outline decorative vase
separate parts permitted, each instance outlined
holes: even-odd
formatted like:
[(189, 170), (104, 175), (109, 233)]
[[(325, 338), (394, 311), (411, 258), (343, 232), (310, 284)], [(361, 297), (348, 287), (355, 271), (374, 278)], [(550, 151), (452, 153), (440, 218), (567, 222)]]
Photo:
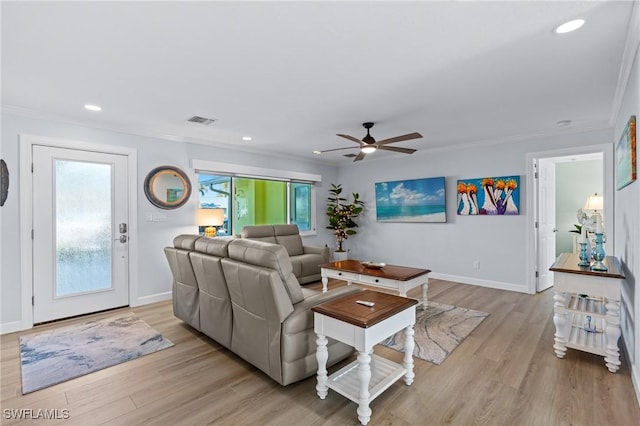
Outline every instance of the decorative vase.
[(338, 250), (333, 253), (333, 261), (343, 261), (348, 259), (348, 252), (346, 251), (338, 251)]
[(593, 253), (594, 262), (592, 266), (591, 265), (591, 270), (596, 271), (606, 271), (609, 269), (602, 263), (605, 258), (605, 252), (603, 248), (603, 233), (595, 232), (596, 238), (595, 247)]
[(580, 261), (577, 266), (590, 266), (589, 257), (589, 255), (587, 251), (587, 247), (588, 243), (584, 242), (579, 242), (580, 248), (580, 253), (579, 255)]

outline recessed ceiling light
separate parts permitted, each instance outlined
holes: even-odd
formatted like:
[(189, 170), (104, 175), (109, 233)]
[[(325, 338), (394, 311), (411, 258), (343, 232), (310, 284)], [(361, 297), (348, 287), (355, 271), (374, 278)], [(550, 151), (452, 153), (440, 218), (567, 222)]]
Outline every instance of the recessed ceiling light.
[(243, 136), (242, 139), (244, 141), (251, 141), (252, 139), (252, 137), (248, 136)]
[(572, 20), (562, 24), (556, 28), (555, 28), (554, 32), (557, 34), (563, 34), (568, 33), (574, 31), (578, 29), (584, 25), (585, 21), (584, 19), (575, 19), (577, 20)]
[(314, 149), (313, 154), (317, 154), (317, 155), (321, 154), (321, 151), (315, 150)]
[(558, 127), (566, 127), (570, 125), (571, 124), (571, 120), (561, 120), (556, 123)]
[(103, 109), (99, 106), (90, 104), (86, 104), (85, 103), (84, 108), (91, 111), (100, 111)]

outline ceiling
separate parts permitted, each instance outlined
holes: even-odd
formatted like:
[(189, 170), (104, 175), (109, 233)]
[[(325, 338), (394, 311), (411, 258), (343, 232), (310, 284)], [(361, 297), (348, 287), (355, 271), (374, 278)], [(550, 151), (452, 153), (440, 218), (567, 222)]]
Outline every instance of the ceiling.
[[(364, 138), (363, 121), (376, 122), (371, 134), (378, 140), (417, 131), (425, 138), (393, 145), (426, 151), (464, 145), (521, 140), (536, 136), (611, 127), (633, 2), (553, 1), (323, 2), (1, 2), (2, 26), (2, 102), (4, 110), (36, 115), (130, 133), (260, 152), (265, 151), (341, 165), (351, 163), (343, 154), (357, 153), (357, 149), (314, 155), (313, 151), (358, 145), (335, 135), (342, 133)], [(587, 23), (575, 32), (559, 35), (552, 31), (558, 24), (580, 17)], [(186, 121), (195, 115), (217, 120), (209, 126)], [(102, 112), (89, 112), (82, 107), (87, 103), (101, 105)], [(372, 155), (387, 158), (406, 154), (379, 151)], [(568, 126), (558, 126), (561, 120), (571, 120)]]

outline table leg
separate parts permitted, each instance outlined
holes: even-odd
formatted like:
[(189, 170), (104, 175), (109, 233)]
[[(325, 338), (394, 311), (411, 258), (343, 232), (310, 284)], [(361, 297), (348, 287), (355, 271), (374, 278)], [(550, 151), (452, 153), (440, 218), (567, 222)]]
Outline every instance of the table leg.
[(322, 287), (322, 291), (323, 293), (327, 292), (328, 288), (328, 278), (325, 270), (323, 269), (321, 269), (321, 275)]
[(360, 383), (359, 402), (358, 408), (357, 410), (358, 418), (362, 425), (367, 425), (370, 420), (372, 411), (369, 406), (370, 400), (369, 385), (371, 377), (371, 369), (370, 367), (371, 359), (370, 351), (359, 352), (357, 360), (358, 360), (358, 374)]
[(620, 327), (620, 319), (619, 315), (620, 309), (620, 302), (618, 301), (606, 299), (606, 327), (605, 331), (606, 351), (605, 362), (610, 372), (614, 373), (618, 370), (621, 363), (619, 359), (619, 352), (618, 341), (621, 334)]
[(318, 367), (317, 374), (317, 384), (316, 388), (318, 396), (324, 400), (328, 393), (328, 388), (327, 383), (328, 379), (327, 374), (326, 365), (328, 358), (328, 351), (327, 347), (328, 339), (323, 335), (318, 334), (316, 341), (317, 346), (316, 355)]
[(415, 375), (413, 369), (414, 365), (413, 360), (413, 354), (415, 346), (414, 337), (415, 332), (412, 324), (405, 328), (404, 351), (404, 355), (403, 364), (406, 370), (404, 378), (406, 385), (410, 385), (413, 383)]
[(556, 330), (554, 339), (555, 343), (553, 347), (558, 358), (562, 358), (566, 355), (567, 347), (566, 348), (567, 337), (565, 334), (566, 330), (567, 314), (565, 309), (566, 303), (566, 295), (562, 292), (554, 291), (554, 315), (553, 320)]
[(422, 289), (422, 299), (421, 297), (422, 310), (427, 310), (428, 306), (428, 298), (427, 294), (428, 288), (428, 275), (425, 282), (421, 287)]

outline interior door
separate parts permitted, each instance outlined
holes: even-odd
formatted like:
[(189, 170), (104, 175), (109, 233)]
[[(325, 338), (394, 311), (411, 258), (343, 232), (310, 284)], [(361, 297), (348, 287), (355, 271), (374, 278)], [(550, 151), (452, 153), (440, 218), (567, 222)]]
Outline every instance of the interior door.
[(34, 145), (32, 154), (33, 164), (33, 269), (34, 323), (38, 323), (128, 305), (128, 230), (127, 157), (122, 155)]
[(556, 256), (556, 234), (557, 230), (555, 224), (555, 163), (549, 160), (539, 159), (537, 170), (538, 174), (538, 192), (537, 203), (538, 225), (538, 272), (537, 291), (543, 291), (553, 285), (553, 272), (548, 270), (555, 260)]

